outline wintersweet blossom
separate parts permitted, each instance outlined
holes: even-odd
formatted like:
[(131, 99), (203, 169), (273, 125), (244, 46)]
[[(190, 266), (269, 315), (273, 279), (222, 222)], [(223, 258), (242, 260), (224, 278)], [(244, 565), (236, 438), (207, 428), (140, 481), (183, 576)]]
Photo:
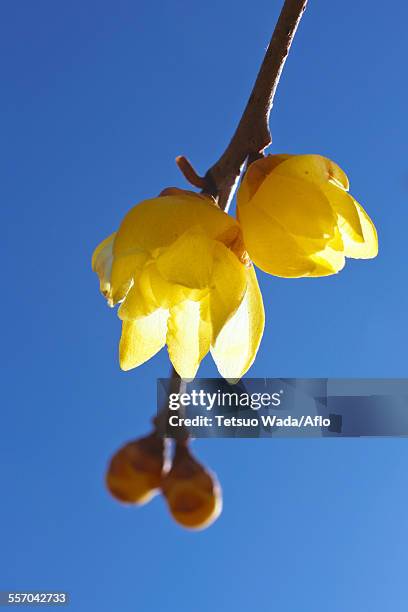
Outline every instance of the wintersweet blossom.
[(377, 234), (373, 223), (361, 205), (348, 193), (349, 183), (347, 176), (335, 163), (320, 155), (270, 155), (251, 164), (243, 179), (237, 194), (237, 216), (241, 225), (245, 246), (253, 262), (264, 271), (270, 274), (283, 277), (323, 276), (339, 272), (345, 266), (345, 258), (374, 258), (378, 251)]
[(254, 269), (246, 254), (239, 225), (235, 219), (221, 210), (211, 197), (176, 189), (168, 189), (159, 197), (141, 202), (129, 211), (123, 220), (118, 231), (112, 234), (97, 247), (92, 257), (92, 267), (99, 277), (101, 291), (110, 306), (120, 303), (118, 314), (123, 323), (119, 354), (121, 368), (127, 370), (139, 366), (155, 355), (166, 343), (171, 362), (179, 375), (186, 379), (193, 379), (202, 359), (210, 350), (221, 376), (231, 379), (238, 379), (248, 370), (254, 359), (260, 343), (264, 326), (264, 313), (263, 304)]

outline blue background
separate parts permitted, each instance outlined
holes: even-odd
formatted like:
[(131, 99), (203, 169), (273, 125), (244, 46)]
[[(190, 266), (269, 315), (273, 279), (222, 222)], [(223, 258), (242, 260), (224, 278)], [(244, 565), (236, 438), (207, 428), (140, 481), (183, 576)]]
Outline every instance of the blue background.
[[(407, 606), (407, 440), (198, 440), (194, 445), (197, 456), (216, 471), (224, 488), (224, 512), (215, 525), (202, 533), (187, 533), (173, 523), (160, 497), (141, 509), (123, 508), (105, 492), (103, 477), (109, 455), (127, 440), (147, 432), (155, 404), (156, 377), (168, 375), (166, 351), (135, 371), (121, 373), (116, 360), (120, 323), (98, 293), (97, 281), (89, 266), (94, 246), (115, 228), (131, 205), (169, 185), (187, 186), (174, 163), (176, 154), (186, 154), (203, 173), (224, 149), (242, 112), (280, 8), (278, 0), (189, 2), (8, 0), (3, 3), (0, 29), (1, 101), (2, 314), (1, 502), (0, 589), (69, 590), (75, 612), (228, 610), (405, 611)], [(406, 4), (399, 0), (390, 11), (382, 3), (312, 0), (301, 24), (279, 88), (271, 119), (274, 152), (322, 153), (336, 160), (349, 174), (353, 194), (365, 205), (380, 231), (380, 256), (374, 261), (350, 261), (341, 275), (323, 279), (283, 280), (259, 274), (267, 313), (267, 328), (251, 377), (406, 376), (407, 313), (406, 244), (408, 173), (407, 161)], [(216, 375), (209, 357), (200, 368), (200, 376)]]

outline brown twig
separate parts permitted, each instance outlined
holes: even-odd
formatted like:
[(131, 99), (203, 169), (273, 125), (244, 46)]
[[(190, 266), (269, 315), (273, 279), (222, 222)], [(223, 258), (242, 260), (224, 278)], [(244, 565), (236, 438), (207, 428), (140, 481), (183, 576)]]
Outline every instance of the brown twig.
[(199, 176), (188, 159), (184, 156), (181, 155), (176, 157), (176, 163), (182, 173), (185, 177), (192, 185), (201, 189), (205, 189), (206, 185), (206, 181), (204, 177)]
[(264, 149), (271, 144), (271, 136), (269, 128), (269, 117), (278, 83), (297, 28), (306, 6), (308, 0), (285, 0), (284, 4), (249, 99), (237, 128), (230, 142), (225, 151), (216, 163), (206, 172), (204, 191), (214, 196), (222, 209), (227, 210), (233, 195), (244, 164), (248, 157), (252, 161), (261, 155)]
[[(184, 425), (172, 428), (169, 426), (169, 418), (172, 412), (167, 401), (155, 418), (153, 418), (153, 423), (156, 433), (163, 437), (171, 435), (178, 443), (185, 443), (188, 441), (189, 435), (188, 429)], [(169, 394), (174, 393), (181, 394), (185, 392), (186, 388), (186, 384), (178, 375), (174, 368), (172, 368), (169, 384)], [(180, 416), (183, 416), (180, 411), (179, 409)]]

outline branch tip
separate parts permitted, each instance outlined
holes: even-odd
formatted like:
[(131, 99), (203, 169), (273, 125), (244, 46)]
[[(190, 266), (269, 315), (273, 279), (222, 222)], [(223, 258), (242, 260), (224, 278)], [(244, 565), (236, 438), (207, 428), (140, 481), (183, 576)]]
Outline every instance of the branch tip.
[(182, 155), (178, 155), (175, 160), (178, 167), (188, 182), (194, 186), (200, 189), (204, 189), (206, 185), (206, 182), (204, 177), (199, 176), (188, 159)]

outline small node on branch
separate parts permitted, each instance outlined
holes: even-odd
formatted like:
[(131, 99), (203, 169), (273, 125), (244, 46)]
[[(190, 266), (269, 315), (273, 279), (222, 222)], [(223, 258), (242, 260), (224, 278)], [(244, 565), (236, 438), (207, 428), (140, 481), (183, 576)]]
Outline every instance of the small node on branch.
[(181, 155), (176, 157), (176, 163), (178, 167), (188, 182), (194, 186), (200, 189), (204, 189), (206, 185), (206, 182), (204, 177), (199, 176), (188, 159), (184, 156)]
[(247, 162), (247, 168), (255, 161), (264, 157), (265, 157), (265, 155), (264, 150), (263, 150), (256, 153), (251, 153), (248, 155)]

